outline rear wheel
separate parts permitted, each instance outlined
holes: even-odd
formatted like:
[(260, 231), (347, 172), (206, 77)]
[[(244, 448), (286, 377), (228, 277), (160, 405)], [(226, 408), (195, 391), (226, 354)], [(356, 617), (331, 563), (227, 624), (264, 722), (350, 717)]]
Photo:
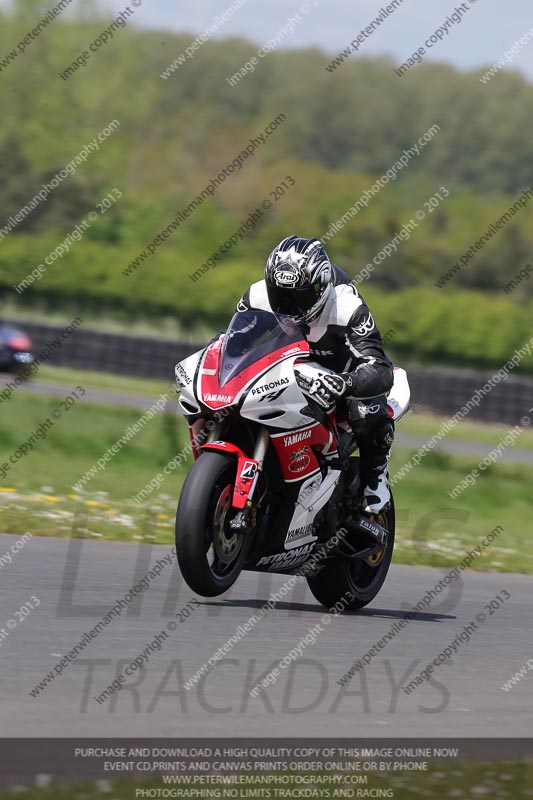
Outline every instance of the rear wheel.
[(208, 451), (202, 454), (193, 465), (184, 483), (176, 513), (176, 550), (178, 563), (184, 579), (193, 591), (204, 596), (216, 596), (228, 590), (234, 583), (241, 571), (249, 545), (248, 537), (231, 529), (229, 525), (233, 490), (236, 474), (236, 460), (227, 454)]
[[(379, 553), (366, 559), (339, 559), (326, 566), (318, 575), (307, 578), (308, 585), (315, 598), (322, 604), (328, 608), (332, 608), (341, 601), (345, 610), (354, 610), (364, 607), (374, 599), (383, 585), (389, 569), (394, 548), (395, 528), (395, 518), (394, 505), (391, 497), (391, 506), (386, 513), (374, 517), (388, 532), (387, 542)], [(354, 597), (349, 601), (350, 594)]]

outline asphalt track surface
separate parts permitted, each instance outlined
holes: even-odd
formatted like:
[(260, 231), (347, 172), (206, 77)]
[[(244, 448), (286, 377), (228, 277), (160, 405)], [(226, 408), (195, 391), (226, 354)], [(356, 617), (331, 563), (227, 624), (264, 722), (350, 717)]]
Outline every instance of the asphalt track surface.
[[(78, 402), (85, 402), (108, 405), (116, 405), (131, 408), (137, 408), (142, 412), (151, 407), (158, 398), (151, 395), (136, 394), (120, 391), (90, 387), (86, 387), (86, 395)], [(458, 455), (478, 456), (482, 458), (490, 453), (494, 447), (468, 441), (442, 439), (437, 448), (446, 453)], [(42, 395), (61, 397), (65, 397), (74, 386), (70, 387), (66, 384), (47, 381), (29, 381), (24, 386), (17, 389), (9, 399), (15, 401), (16, 393), (21, 391)], [(501, 450), (500, 461), (533, 464), (533, 450), (516, 447)], [(427, 439), (421, 436), (415, 436), (402, 432), (400, 421), (395, 438), (396, 446), (413, 449), (417, 449), (426, 443)], [(12, 378), (2, 374), (0, 378), (0, 392)], [(502, 427), (502, 438), (507, 430)]]
[[(255, 699), (248, 694), (262, 674), (274, 668), (321, 618), (325, 610), (318, 606), (303, 580), (243, 637), (197, 686), (188, 691), (182, 686), (286, 580), (285, 576), (243, 573), (233, 590), (220, 598), (204, 599), (182, 623), (174, 616), (194, 595), (180, 579), (174, 559), (152, 582), (137, 605), (111, 621), (66, 670), (34, 698), (28, 692), (133, 586), (136, 563), (139, 577), (171, 550), (164, 546), (33, 537), (0, 571), (2, 606), (0, 654), (0, 722), (2, 735), (17, 736), (253, 736), (529, 736), (533, 727), (532, 672), (508, 693), (500, 687), (533, 656), (531, 641), (531, 576), (464, 571), (459, 598), (445, 589), (424, 612), (408, 623), (344, 689), (335, 682), (444, 576), (444, 570), (393, 565), (383, 589), (372, 605), (363, 611), (332, 618), (296, 662), (282, 670), (276, 683)], [(488, 616), (452, 659), (434, 672), (434, 681), (407, 695), (398, 685), (412, 678), (483, 611)], [(113, 698), (100, 704), (94, 699), (169, 623), (176, 626), (142, 672), (126, 679), (126, 684)], [(13, 628), (7, 624), (33, 595), (41, 604)], [(484, 605), (503, 592), (511, 597), (490, 616)], [(5, 553), (17, 537), (0, 534), (0, 555)]]

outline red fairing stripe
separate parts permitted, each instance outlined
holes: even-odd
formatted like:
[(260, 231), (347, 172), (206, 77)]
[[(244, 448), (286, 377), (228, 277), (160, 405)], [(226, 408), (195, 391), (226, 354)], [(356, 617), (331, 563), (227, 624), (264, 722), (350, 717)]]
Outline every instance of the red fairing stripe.
[(285, 482), (299, 481), (310, 476), (319, 470), (319, 464), (311, 446), (315, 447), (326, 455), (333, 455), (337, 448), (337, 439), (328, 429), (317, 422), (307, 427), (272, 435), (272, 439), (281, 467)]
[[(234, 404), (242, 390), (251, 382), (267, 369), (285, 358), (298, 353), (303, 353), (309, 350), (307, 343), (303, 340), (295, 345), (281, 347), (263, 357), (245, 369), (221, 387), (219, 381), (219, 363), (223, 338), (222, 336), (208, 347), (199, 370), (199, 398), (203, 404), (213, 409), (217, 409)], [(284, 356), (284, 352), (289, 354)]]
[(237, 470), (232, 502), (233, 507), (241, 509), (245, 507), (247, 500), (248, 500), (255, 485), (259, 470), (259, 465), (257, 461), (248, 457), (240, 448), (229, 442), (219, 441), (202, 445), (200, 449), (205, 449), (231, 453), (237, 455)]

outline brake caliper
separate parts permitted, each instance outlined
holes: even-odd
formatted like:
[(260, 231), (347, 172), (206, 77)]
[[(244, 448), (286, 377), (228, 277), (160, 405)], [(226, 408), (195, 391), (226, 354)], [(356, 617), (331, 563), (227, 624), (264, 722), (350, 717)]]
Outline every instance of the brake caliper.
[(230, 529), (236, 532), (245, 533), (250, 528), (254, 528), (257, 520), (257, 508), (248, 500), (244, 509), (238, 511), (230, 521), (229, 524)]

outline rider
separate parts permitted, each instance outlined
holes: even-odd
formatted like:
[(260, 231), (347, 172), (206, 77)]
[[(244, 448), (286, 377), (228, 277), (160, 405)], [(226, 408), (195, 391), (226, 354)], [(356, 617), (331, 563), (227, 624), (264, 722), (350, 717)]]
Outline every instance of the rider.
[(341, 398), (345, 398), (349, 420), (359, 445), (361, 476), (363, 489), (362, 510), (368, 514), (377, 514), (386, 510), (390, 502), (390, 490), (388, 480), (388, 462), (394, 437), (394, 423), (387, 413), (386, 396), (393, 384), (393, 365), (384, 351), (381, 337), (370, 311), (347, 273), (331, 263), (320, 240), (292, 235), (281, 241), (271, 253), (267, 261), (264, 279), (251, 285), (237, 305), (237, 310), (257, 309), (273, 312), (282, 322), (298, 326), (310, 346), (310, 355), (314, 360), (338, 374), (325, 374), (314, 382), (307, 393), (324, 407), (329, 407)]

